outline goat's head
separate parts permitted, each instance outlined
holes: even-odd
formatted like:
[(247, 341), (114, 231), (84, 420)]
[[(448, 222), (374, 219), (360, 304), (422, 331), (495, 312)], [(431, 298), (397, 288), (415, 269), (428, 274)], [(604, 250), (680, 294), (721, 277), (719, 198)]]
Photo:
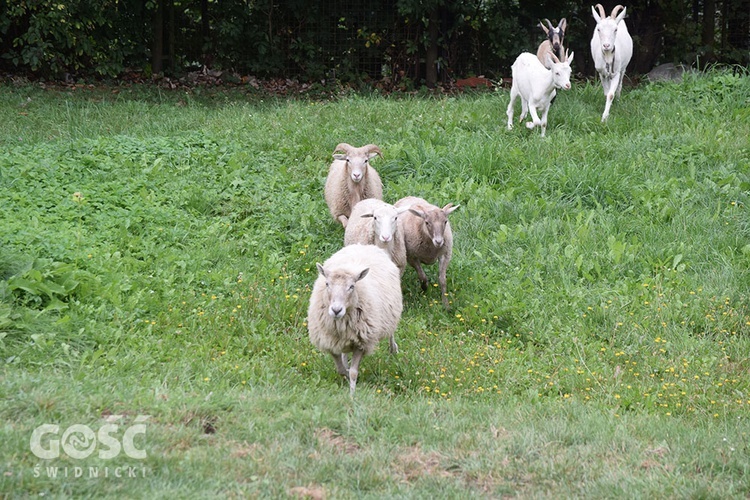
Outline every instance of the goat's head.
[(571, 77), (571, 64), (574, 58), (574, 53), (569, 53), (567, 49), (562, 60), (560, 60), (555, 54), (547, 54), (550, 71), (552, 72), (553, 82), (556, 88), (564, 89), (567, 90), (571, 88), (570, 75)]
[[(382, 156), (380, 149), (375, 144), (369, 144), (359, 148), (355, 148), (346, 143), (339, 143), (334, 150), (333, 158), (337, 160), (345, 161), (348, 172), (352, 182), (357, 183), (361, 182), (365, 177), (367, 173), (367, 168), (369, 164), (369, 160), (376, 155)], [(344, 151), (344, 154), (335, 154), (336, 151)]]
[(558, 55), (561, 51), (561, 46), (562, 46), (567, 22), (565, 18), (561, 19), (555, 28), (549, 20), (545, 18), (544, 21), (547, 25), (546, 27), (543, 22), (540, 22), (540, 26), (546, 34), (554, 52)]
[(592, 14), (597, 23), (595, 31), (599, 38), (601, 45), (601, 50), (606, 54), (610, 54), (614, 52), (618, 26), (626, 14), (626, 8), (621, 5), (617, 5), (612, 11), (611, 15), (607, 17), (601, 4), (592, 7)]

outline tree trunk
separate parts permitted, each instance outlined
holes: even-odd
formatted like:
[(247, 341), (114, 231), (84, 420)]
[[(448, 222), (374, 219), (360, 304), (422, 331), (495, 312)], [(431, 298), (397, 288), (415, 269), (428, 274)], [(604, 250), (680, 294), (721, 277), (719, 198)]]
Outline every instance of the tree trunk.
[(153, 21), (152, 57), (152, 74), (158, 74), (163, 72), (163, 38), (164, 34), (163, 29), (163, 13), (163, 0), (159, 0), (156, 4), (154, 12)]
[(429, 14), (428, 36), (429, 40), (427, 49), (425, 62), (426, 80), (426, 84), (429, 88), (433, 88), (437, 85), (438, 75), (437, 65), (439, 46), (439, 33), (440, 23), (439, 8), (435, 7)]
[(704, 63), (709, 63), (714, 61), (715, 57), (715, 28), (716, 4), (715, 0), (704, 0), (704, 6), (702, 27), (701, 42), (704, 53)]

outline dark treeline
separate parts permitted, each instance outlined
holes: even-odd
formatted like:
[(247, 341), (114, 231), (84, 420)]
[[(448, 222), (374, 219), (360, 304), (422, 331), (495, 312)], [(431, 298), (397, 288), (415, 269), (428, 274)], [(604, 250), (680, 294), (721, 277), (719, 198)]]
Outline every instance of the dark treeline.
[[(588, 76), (593, 74), (588, 45), (594, 25), (590, 2), (497, 0), (342, 0), (338, 1), (304, 0), (0, 0), (0, 70), (8, 74), (21, 74), (45, 78), (116, 77), (126, 71), (177, 75), (202, 67), (260, 77), (284, 77), (311, 81), (334, 78), (343, 81), (382, 80), (430, 85), (476, 74), (498, 79), (509, 74), (509, 66), (521, 51), (535, 52), (544, 35), (538, 24), (540, 19), (568, 19), (566, 45), (576, 52), (575, 71)], [(750, 0), (634, 0), (627, 4), (627, 22), (636, 48), (629, 68), (630, 74), (644, 74), (660, 63), (673, 62), (702, 67), (714, 63), (750, 65)], [(604, 2), (608, 14), (616, 2)]]

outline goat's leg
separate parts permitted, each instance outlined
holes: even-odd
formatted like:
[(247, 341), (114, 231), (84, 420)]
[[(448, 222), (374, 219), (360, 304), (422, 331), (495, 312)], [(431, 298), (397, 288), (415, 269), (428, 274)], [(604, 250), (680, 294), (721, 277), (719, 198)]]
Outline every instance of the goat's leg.
[(541, 125), (541, 121), (537, 113), (535, 104), (529, 102), (529, 113), (531, 117), (532, 121), (526, 122), (526, 126), (528, 129), (532, 129), (536, 126)]
[(513, 122), (514, 102), (518, 95), (518, 89), (512, 86), (510, 94), (510, 101), (506, 113), (508, 118), (507, 125), (508, 130), (511, 130), (513, 126)]
[(621, 93), (623, 80), (625, 75), (625, 71), (621, 71), (619, 76), (617, 88), (616, 93), (616, 97), (620, 98)]
[(352, 353), (351, 365), (349, 369), (349, 377), (350, 395), (353, 396), (355, 391), (358, 375), (358, 371), (359, 365), (363, 356), (364, 356), (364, 352), (360, 350), (357, 350)]
[(614, 78), (608, 80), (608, 85), (605, 89), (605, 97), (606, 95), (605, 108), (602, 117), (601, 121), (604, 122), (606, 121), (609, 115), (613, 99), (614, 100), (617, 81), (620, 75), (615, 75)]
[(547, 118), (549, 110), (551, 106), (551, 103), (548, 103), (545, 107), (542, 112), (541, 121), (541, 137), (545, 137), (546, 130), (547, 124)]

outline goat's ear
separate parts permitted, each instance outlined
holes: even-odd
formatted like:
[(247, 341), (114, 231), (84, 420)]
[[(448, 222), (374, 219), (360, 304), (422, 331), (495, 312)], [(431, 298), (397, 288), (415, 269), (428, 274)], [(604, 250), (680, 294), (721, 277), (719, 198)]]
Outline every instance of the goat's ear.
[(563, 33), (566, 29), (567, 23), (566, 18), (562, 18), (559, 23), (558, 25), (558, 29), (560, 29)]
[(323, 264), (317, 263), (316, 264), (317, 268), (320, 275), (324, 277), (326, 277), (325, 270), (322, 265)]
[[(602, 19), (602, 18), (599, 14), (594, 6), (591, 7), (593, 17), (594, 17), (598, 24)], [(597, 6), (600, 6), (600, 4), (597, 4)]]
[(566, 62), (570, 65), (572, 62), (574, 58), (574, 52), (571, 52), (566, 58)]

